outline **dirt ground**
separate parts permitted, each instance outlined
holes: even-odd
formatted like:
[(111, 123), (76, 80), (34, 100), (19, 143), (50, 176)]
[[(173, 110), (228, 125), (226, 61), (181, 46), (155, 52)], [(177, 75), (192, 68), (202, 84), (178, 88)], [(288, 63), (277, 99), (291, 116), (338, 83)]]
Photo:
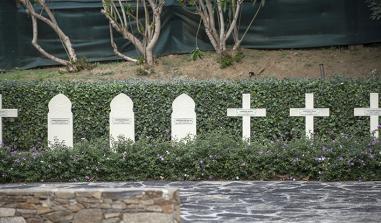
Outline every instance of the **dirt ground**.
[(257, 50), (247, 49), (243, 50), (245, 57), (239, 62), (234, 64), (228, 68), (220, 69), (220, 64), (217, 63), (217, 56), (212, 52), (203, 52), (203, 58), (193, 62), (189, 54), (179, 55), (169, 55), (158, 58), (157, 62), (150, 75), (142, 75), (139, 71), (143, 67), (133, 63), (121, 62), (114, 62), (102, 64), (98, 64), (94, 69), (82, 71), (74, 74), (62, 73), (58, 67), (52, 68), (12, 71), (0, 74), (0, 79), (18, 79), (59, 80), (115, 80), (138, 79), (158, 79), (162, 80), (177, 79), (232, 79), (269, 78), (321, 78), (320, 64), (324, 64), (325, 78), (331, 78), (337, 76), (355, 78), (366, 78), (372, 76), (381, 76), (381, 44), (375, 45), (351, 47), (337, 47), (313, 49), (293, 50)]

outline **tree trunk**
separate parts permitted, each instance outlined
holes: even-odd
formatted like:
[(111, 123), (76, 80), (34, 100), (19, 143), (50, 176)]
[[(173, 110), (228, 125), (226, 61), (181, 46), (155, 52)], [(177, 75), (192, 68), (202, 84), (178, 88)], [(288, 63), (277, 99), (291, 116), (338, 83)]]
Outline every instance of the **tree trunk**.
[(155, 61), (154, 60), (153, 52), (152, 49), (148, 49), (147, 47), (146, 51), (145, 58), (147, 64), (151, 66), (153, 66)]
[(239, 49), (240, 47), (240, 43), (237, 42), (240, 42), (239, 35), (239, 31), (237, 26), (236, 26), (233, 31), (233, 34), (232, 34), (234, 42), (233, 51), (235, 51)]

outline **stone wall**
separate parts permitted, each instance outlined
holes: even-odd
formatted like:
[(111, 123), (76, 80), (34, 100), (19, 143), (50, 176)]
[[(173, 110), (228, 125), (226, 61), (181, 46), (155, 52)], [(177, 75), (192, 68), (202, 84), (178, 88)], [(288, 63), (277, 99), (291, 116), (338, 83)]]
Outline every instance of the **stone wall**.
[(15, 188), (9, 188), (0, 187), (0, 223), (50, 223), (54, 222), (67, 223), (71, 222), (76, 223), (115, 223), (119, 222), (124, 223), (176, 223), (180, 222), (180, 203), (178, 191), (174, 189), (122, 188), (58, 188), (53, 185), (47, 187)]

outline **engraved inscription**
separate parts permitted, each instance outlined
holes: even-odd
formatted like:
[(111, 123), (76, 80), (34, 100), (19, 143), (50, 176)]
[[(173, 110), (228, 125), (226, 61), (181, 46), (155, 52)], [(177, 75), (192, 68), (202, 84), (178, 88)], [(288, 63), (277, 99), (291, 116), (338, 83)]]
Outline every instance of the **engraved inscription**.
[(117, 125), (127, 125), (131, 124), (131, 119), (127, 118), (113, 118), (112, 120), (112, 124)]
[(51, 120), (51, 124), (54, 125), (68, 125), (70, 121), (69, 120), (68, 118), (52, 118)]
[(365, 113), (366, 116), (381, 116), (381, 109), (368, 109), (370, 110), (366, 110)]
[(319, 110), (315, 109), (304, 109), (300, 111), (300, 115), (305, 116), (315, 116), (319, 114)]
[(192, 125), (193, 123), (193, 119), (189, 118), (176, 118), (175, 120), (175, 124), (178, 125)]
[(254, 116), (256, 114), (255, 110), (251, 109), (237, 109), (237, 115), (240, 116)]

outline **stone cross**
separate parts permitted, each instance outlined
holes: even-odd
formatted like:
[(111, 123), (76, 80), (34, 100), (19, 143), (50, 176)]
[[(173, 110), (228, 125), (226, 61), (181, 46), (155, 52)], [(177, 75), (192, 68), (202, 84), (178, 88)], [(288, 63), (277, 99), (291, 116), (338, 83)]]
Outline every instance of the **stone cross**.
[(313, 93), (306, 93), (305, 96), (305, 101), (306, 107), (304, 108), (290, 108), (290, 116), (304, 116), (305, 118), (305, 127), (306, 137), (311, 139), (314, 133), (314, 117), (317, 116), (325, 116), (325, 117), (329, 116), (329, 108), (314, 108), (314, 97)]
[(73, 115), (71, 109), (72, 105), (70, 100), (66, 96), (62, 94), (58, 94), (50, 100), (49, 104), (48, 123), (48, 144), (51, 148), (55, 143), (59, 143), (60, 145), (64, 145), (68, 147), (73, 147)]
[(174, 100), (172, 104), (171, 125), (171, 135), (172, 141), (179, 141), (187, 137), (193, 138), (196, 134), (196, 123), (195, 102), (191, 97), (186, 94), (182, 94)]
[(379, 124), (379, 116), (381, 116), (381, 110), (379, 107), (379, 97), (378, 93), (370, 93), (370, 108), (354, 108), (354, 116), (370, 116), (370, 133), (375, 135), (374, 136), (374, 137), (379, 138), (378, 126)]
[(122, 137), (127, 140), (135, 141), (135, 125), (134, 120), (133, 103), (131, 99), (125, 94), (121, 93), (112, 100), (110, 104), (111, 109), (109, 122), (110, 124), (110, 147), (113, 148), (113, 142), (117, 142), (118, 138)]
[(228, 108), (227, 111), (227, 116), (232, 117), (242, 117), (242, 139), (250, 143), (251, 133), (251, 117), (265, 117), (266, 115), (266, 109), (262, 108), (256, 109), (251, 109), (251, 103), (250, 94), (243, 94), (242, 97), (242, 108)]
[(9, 117), (18, 117), (18, 110), (16, 109), (2, 109), (2, 96), (0, 93), (0, 146), (4, 145), (3, 144), (2, 131), (2, 118)]

